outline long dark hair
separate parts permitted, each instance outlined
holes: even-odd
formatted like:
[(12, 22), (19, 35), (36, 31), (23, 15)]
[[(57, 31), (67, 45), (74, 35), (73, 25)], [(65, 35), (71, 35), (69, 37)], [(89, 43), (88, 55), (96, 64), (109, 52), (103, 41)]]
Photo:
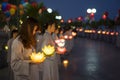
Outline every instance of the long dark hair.
[(19, 38), (23, 44), (25, 48), (31, 48), (31, 46), (35, 47), (36, 45), (35, 35), (33, 35), (33, 31), (35, 26), (38, 26), (39, 27), (38, 21), (36, 19), (32, 18), (29, 18), (25, 20), (22, 25), (20, 30), (19, 35), (20, 37)]
[[(55, 25), (58, 23), (54, 20), (51, 20), (49, 21), (45, 24), (43, 26), (42, 33), (44, 34), (46, 29), (47, 29), (49, 25), (51, 25), (55, 23)], [(56, 27), (57, 26), (55, 26), (55, 27)]]

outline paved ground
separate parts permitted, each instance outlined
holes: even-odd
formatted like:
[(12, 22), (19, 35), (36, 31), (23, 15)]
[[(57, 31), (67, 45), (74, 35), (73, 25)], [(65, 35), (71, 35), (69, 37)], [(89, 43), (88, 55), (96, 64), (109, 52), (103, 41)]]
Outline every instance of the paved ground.
[[(120, 52), (120, 48), (116, 48), (113, 44), (109, 44), (104, 42), (98, 41), (87, 39), (82, 38), (79, 38), (75, 39), (75, 42), (73, 50), (73, 51), (65, 58), (69, 60), (69, 64), (67, 69), (66, 67), (66, 69), (62, 66), (60, 70), (60, 80), (120, 80)], [(8, 75), (8, 69), (6, 68), (2, 68), (4, 69), (0, 69), (0, 80), (9, 80), (7, 79)]]
[(70, 63), (67, 70), (63, 69), (62, 68), (61, 75), (61, 80), (120, 80), (120, 61), (119, 63), (120, 59), (120, 49), (116, 48), (113, 44), (109, 44), (104, 42), (96, 41), (88, 39), (79, 38), (75, 40), (75, 45), (73, 49), (73, 52), (69, 55), (68, 59)]

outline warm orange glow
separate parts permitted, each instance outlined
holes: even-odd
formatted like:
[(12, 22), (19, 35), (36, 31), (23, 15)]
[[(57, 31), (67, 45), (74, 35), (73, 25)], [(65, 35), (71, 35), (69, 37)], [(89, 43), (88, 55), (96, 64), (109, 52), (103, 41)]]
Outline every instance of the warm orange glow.
[(107, 34), (108, 36), (110, 32), (109, 31), (105, 33)]
[(120, 33), (116, 32), (116, 36), (117, 35)]
[(92, 33), (92, 30), (89, 30), (89, 33)]
[(69, 18), (68, 23), (71, 23), (73, 21), (70, 19)]
[(47, 56), (52, 56), (54, 54), (55, 50), (54, 46), (48, 45), (49, 46), (44, 46), (42, 49), (43, 53)]
[(59, 42), (56, 44), (60, 47), (64, 47), (65, 43), (65, 40), (63, 39), (59, 39)]
[(44, 54), (39, 52), (40, 53), (33, 53), (30, 55), (31, 61), (32, 59), (32, 62), (36, 63), (40, 63), (44, 61), (46, 58)]
[(8, 46), (5, 46), (5, 49), (8, 50)]
[(68, 35), (65, 35), (64, 38), (67, 39), (68, 39)]
[(94, 30), (92, 30), (92, 33), (96, 33), (96, 31)]
[(63, 65), (66, 69), (68, 67), (69, 61), (68, 60), (64, 60), (63, 63)]
[(112, 32), (111, 31), (110, 35), (114, 35), (116, 33)]
[(72, 36), (76, 36), (78, 34), (76, 32), (72, 32)]
[(69, 39), (72, 39), (73, 37), (74, 36), (69, 36)]
[(64, 54), (66, 52), (66, 48), (64, 47), (57, 47), (58, 54)]
[(96, 32), (99, 34), (101, 34), (101, 31)]
[(88, 30), (83, 31), (86, 33), (87, 33), (90, 31)]
[(63, 21), (65, 20), (61, 19), (61, 23), (65, 22)]
[(82, 28), (78, 30), (81, 32), (84, 30)]
[(102, 31), (102, 34), (106, 34), (106, 31)]

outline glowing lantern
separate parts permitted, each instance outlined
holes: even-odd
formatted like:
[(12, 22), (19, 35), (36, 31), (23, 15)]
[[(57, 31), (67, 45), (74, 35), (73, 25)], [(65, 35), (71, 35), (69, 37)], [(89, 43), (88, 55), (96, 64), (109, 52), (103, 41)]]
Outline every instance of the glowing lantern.
[(108, 35), (109, 35), (109, 31), (105, 33), (107, 34)]
[(32, 62), (36, 63), (40, 63), (44, 61), (46, 58), (44, 54), (39, 52), (40, 53), (35, 53), (35, 52), (31, 54), (30, 57), (32, 61)]
[(116, 36), (117, 35), (120, 33), (116, 32)]
[(113, 36), (114, 34), (114, 32), (109, 33)]
[(94, 17), (94, 13), (91, 13), (90, 16), (90, 18), (93, 18)]
[(69, 61), (68, 60), (64, 60), (63, 63), (63, 65), (66, 69), (68, 66)]
[(104, 20), (108, 17), (104, 14), (102, 17)]
[(49, 46), (44, 46), (42, 49), (43, 53), (47, 56), (52, 56), (54, 54), (55, 50), (54, 46), (48, 45)]
[(72, 21), (72, 19), (70, 19), (69, 18), (68, 23), (71, 23)]
[(89, 33), (89, 30), (86, 30), (83, 32), (88, 33)]
[(55, 43), (57, 44), (61, 41), (58, 39), (54, 41), (56, 42)]
[(57, 49), (58, 53), (56, 54), (64, 54), (66, 52), (66, 48), (64, 47), (57, 47)]
[(66, 35), (63, 37), (66, 39), (68, 39), (68, 36)]
[(92, 33), (96, 33), (96, 31), (94, 30), (92, 30)]
[(83, 17), (82, 19), (82, 16), (81, 16), (77, 18), (78, 21), (82, 21)]
[(65, 40), (63, 39), (59, 39), (59, 42), (56, 44), (60, 47), (64, 47), (65, 43)]
[(72, 36), (76, 36), (78, 34), (76, 32), (72, 32)]
[(69, 36), (69, 39), (72, 39), (73, 37), (74, 36)]
[(89, 30), (89, 33), (92, 33), (92, 30)]
[(62, 18), (60, 22), (63, 23), (64, 21)]
[(96, 32), (99, 34), (101, 34), (101, 31)]
[(102, 34), (105, 34), (106, 32), (107, 31), (102, 31)]
[(5, 46), (5, 49), (8, 50), (8, 46)]
[(82, 28), (78, 30), (81, 32), (84, 30)]

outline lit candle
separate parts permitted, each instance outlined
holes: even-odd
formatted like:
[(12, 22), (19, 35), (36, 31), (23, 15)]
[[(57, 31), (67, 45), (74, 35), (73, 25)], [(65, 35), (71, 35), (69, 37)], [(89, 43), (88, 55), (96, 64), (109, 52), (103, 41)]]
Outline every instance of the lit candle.
[(65, 43), (65, 40), (63, 39), (59, 39), (59, 42), (56, 44), (60, 47), (64, 47)]
[(72, 36), (76, 36), (78, 34), (76, 32), (72, 32)]
[(48, 45), (49, 46), (44, 46), (42, 49), (43, 53), (47, 56), (52, 56), (54, 54), (55, 50), (54, 46)]
[(39, 52), (40, 53), (35, 53), (35, 52), (31, 54), (30, 57), (32, 61), (32, 62), (36, 63), (40, 63), (44, 61), (46, 58), (44, 54)]
[(73, 37), (74, 36), (69, 36), (69, 39), (72, 39)]
[(67, 39), (68, 39), (68, 35), (65, 35), (64, 38)]
[(63, 65), (66, 69), (68, 66), (69, 61), (68, 60), (64, 60), (63, 63)]
[(64, 54), (66, 52), (66, 48), (64, 47), (57, 47), (57, 49), (58, 53), (56, 54)]

